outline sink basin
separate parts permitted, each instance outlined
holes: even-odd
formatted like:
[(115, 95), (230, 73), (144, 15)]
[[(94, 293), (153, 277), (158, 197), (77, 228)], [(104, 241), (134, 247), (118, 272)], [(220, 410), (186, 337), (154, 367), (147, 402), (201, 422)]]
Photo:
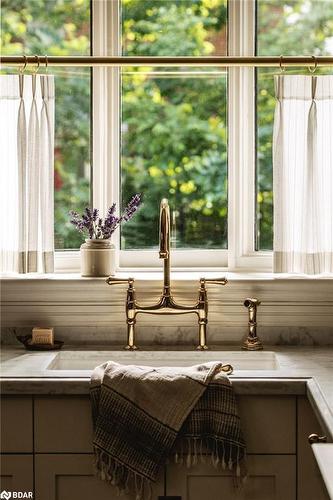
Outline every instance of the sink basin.
[(220, 361), (226, 364), (231, 364), (235, 370), (277, 370), (279, 366), (274, 352), (264, 351), (250, 352), (242, 351), (145, 351), (68, 351), (60, 352), (47, 367), (48, 370), (92, 370), (97, 366), (110, 360), (123, 364), (131, 364), (151, 366), (188, 366), (202, 363), (210, 361)]

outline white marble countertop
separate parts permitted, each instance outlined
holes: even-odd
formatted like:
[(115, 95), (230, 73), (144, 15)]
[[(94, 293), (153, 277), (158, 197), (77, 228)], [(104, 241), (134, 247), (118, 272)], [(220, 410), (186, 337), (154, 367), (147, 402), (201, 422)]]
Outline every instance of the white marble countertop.
[(333, 498), (333, 481), (332, 477), (333, 453), (333, 444), (331, 443), (325, 444), (320, 443), (312, 445), (312, 449), (327, 488), (328, 493), (331, 499)]

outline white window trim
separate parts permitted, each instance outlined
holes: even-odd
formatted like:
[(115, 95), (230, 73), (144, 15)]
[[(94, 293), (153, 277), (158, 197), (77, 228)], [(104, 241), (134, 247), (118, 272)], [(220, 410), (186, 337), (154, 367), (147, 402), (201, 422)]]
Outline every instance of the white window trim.
[[(255, 72), (254, 68), (229, 68), (228, 85), (228, 250), (173, 250), (172, 255), (173, 269), (180, 271), (206, 270), (266, 272), (272, 271), (272, 252), (255, 251)], [(119, 176), (119, 122), (120, 105), (119, 68), (93, 68), (93, 172), (92, 177), (93, 205), (103, 211), (114, 202), (119, 206), (120, 181)], [(255, 0), (229, 0), (228, 46), (230, 55), (255, 55)], [(92, 2), (93, 44), (93, 55), (120, 55), (119, 11), (119, 0)], [(156, 251), (129, 251), (119, 250), (120, 240), (118, 230), (114, 236), (113, 241), (117, 249), (117, 271), (121, 272), (129, 270), (156, 271), (161, 265)], [(56, 272), (78, 272), (80, 260), (78, 251), (56, 251)]]
[[(228, 117), (229, 133), (228, 166), (229, 164), (228, 177), (229, 192), (228, 201), (228, 247), (229, 251), (228, 270), (233, 271), (272, 272), (272, 252), (260, 251), (255, 251), (255, 223), (256, 213), (255, 164), (256, 160), (255, 151), (256, 132), (255, 127), (255, 68), (242, 68), (229, 68), (229, 112)], [(255, 0), (229, 0), (229, 55), (250, 56), (255, 55), (255, 14), (256, 4)]]

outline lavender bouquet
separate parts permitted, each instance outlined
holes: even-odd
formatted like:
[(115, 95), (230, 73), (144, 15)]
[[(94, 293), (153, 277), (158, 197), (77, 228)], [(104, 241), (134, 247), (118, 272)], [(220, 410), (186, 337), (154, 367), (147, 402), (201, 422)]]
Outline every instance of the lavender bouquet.
[(84, 212), (81, 217), (76, 211), (70, 211), (71, 220), (70, 221), (76, 228), (79, 232), (86, 233), (90, 239), (109, 239), (116, 229), (122, 224), (130, 220), (134, 215), (138, 209), (141, 203), (141, 194), (136, 194), (131, 199), (125, 208), (123, 212), (119, 217), (115, 215), (116, 207), (115, 202), (108, 210), (106, 216), (104, 219), (100, 217), (98, 209), (93, 209), (86, 207)]

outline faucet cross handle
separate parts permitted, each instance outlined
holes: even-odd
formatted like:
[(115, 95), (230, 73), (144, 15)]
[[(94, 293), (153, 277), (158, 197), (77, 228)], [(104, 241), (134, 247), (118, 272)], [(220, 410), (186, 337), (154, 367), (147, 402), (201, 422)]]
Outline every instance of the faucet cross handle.
[(200, 284), (203, 288), (206, 284), (227, 285), (228, 281), (225, 277), (220, 277), (222, 278), (214, 278), (210, 279), (204, 278), (200, 278)]
[(198, 350), (204, 350), (208, 349), (206, 342), (206, 332), (208, 320), (208, 299), (207, 295), (206, 284), (225, 285), (229, 281), (224, 277), (211, 279), (200, 278), (200, 284), (198, 301), (197, 306), (199, 321), (199, 344), (197, 347)]
[(136, 321), (135, 317), (136, 315), (136, 305), (134, 283), (134, 278), (130, 277), (126, 279), (113, 277), (111, 276), (106, 279), (106, 283), (109, 285), (120, 285), (127, 284), (128, 286), (127, 290), (126, 307), (127, 336), (127, 344), (125, 349), (130, 350), (136, 350), (137, 348), (134, 342), (135, 334), (134, 328)]
[(125, 278), (118, 278), (111, 276), (110, 276), (106, 279), (106, 283), (109, 285), (116, 285), (127, 284), (130, 286), (132, 286), (134, 282), (134, 278), (128, 277), (130, 278), (123, 279)]

